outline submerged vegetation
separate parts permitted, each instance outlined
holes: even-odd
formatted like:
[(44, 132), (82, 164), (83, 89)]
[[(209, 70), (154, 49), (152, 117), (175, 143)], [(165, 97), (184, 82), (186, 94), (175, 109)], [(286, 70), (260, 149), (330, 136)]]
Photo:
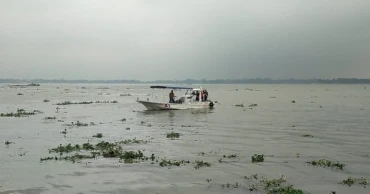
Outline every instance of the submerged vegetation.
[(329, 160), (325, 159), (319, 159), (321, 160), (311, 161), (306, 163), (313, 165), (314, 166), (329, 167), (338, 169), (343, 170), (345, 166), (345, 164), (342, 164), (338, 162), (333, 162)]

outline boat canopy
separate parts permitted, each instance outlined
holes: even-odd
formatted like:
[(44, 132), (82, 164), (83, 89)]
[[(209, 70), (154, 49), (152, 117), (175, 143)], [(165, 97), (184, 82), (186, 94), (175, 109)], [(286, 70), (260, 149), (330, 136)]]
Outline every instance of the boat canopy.
[(166, 86), (150, 86), (150, 88), (157, 89), (167, 89), (182, 90), (180, 89), (187, 90), (193, 90), (193, 88), (185, 87), (180, 87)]

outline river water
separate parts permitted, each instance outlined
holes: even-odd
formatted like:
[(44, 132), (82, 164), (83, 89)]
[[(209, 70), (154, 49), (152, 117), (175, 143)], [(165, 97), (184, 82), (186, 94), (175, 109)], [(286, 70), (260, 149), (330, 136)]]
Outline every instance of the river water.
[[(348, 186), (340, 183), (349, 177), (370, 179), (370, 88), (366, 85), (206, 85), (211, 100), (217, 101), (215, 108), (210, 110), (159, 111), (149, 112), (140, 104), (136, 103), (136, 99), (156, 98), (162, 100), (163, 91), (153, 91), (146, 85), (110, 85), (44, 84), (39, 87), (12, 88), (4, 84), (0, 86), (0, 113), (14, 112), (19, 108), (42, 111), (42, 114), (18, 118), (0, 117), (0, 194), (19, 193), (23, 194), (50, 193), (154, 193), (266, 193), (262, 190), (249, 191), (250, 185), (257, 183), (252, 180), (243, 178), (254, 174), (271, 178), (285, 177), (288, 183), (307, 193), (328, 194), (332, 192), (364, 194), (370, 193), (369, 189), (358, 185)], [(153, 153), (161, 159), (180, 160), (188, 160), (192, 162), (183, 166), (161, 167), (158, 163), (144, 162), (132, 164), (119, 163), (119, 159), (101, 157), (76, 163), (65, 161), (50, 161), (40, 162), (41, 157), (55, 156), (47, 151), (61, 144), (73, 143), (74, 144), (120, 141), (134, 138), (151, 141), (146, 144), (132, 144), (122, 146), (126, 150), (145, 150), (144, 153)], [(339, 170), (308, 165), (307, 161), (325, 159), (346, 164), (344, 170)], [(88, 101), (118, 101), (118, 103), (110, 103), (58, 106), (53, 104), (67, 100), (75, 102)], [(96, 124), (85, 127), (69, 127), (64, 124), (78, 121)], [(211, 167), (194, 168), (193, 161), (201, 160), (211, 163)], [(261, 163), (252, 163), (251, 158), (254, 154), (264, 154), (265, 161)], [(180, 133), (180, 138), (174, 140), (167, 138), (166, 134), (173, 131)], [(222, 184), (238, 182), (238, 188), (223, 188)], [(95, 133), (101, 133), (105, 136), (100, 139), (92, 138)], [(43, 119), (48, 116), (58, 117), (53, 121), (47, 121)], [(236, 158), (227, 159), (222, 156), (236, 154)], [(15, 142), (6, 147), (5, 141)], [(66, 136), (60, 133), (67, 128)], [(249, 108), (251, 102), (257, 106)], [(243, 103), (244, 107), (233, 106)], [(42, 102), (45, 98), (51, 102)], [(302, 137), (310, 134), (314, 137)]]

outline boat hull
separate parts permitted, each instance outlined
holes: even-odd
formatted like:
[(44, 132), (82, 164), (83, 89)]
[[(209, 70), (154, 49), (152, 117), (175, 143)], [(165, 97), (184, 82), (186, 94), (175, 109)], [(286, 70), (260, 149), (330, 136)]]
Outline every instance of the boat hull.
[(213, 107), (213, 103), (209, 101), (205, 102), (186, 103), (181, 104), (177, 103), (161, 103), (146, 101), (136, 101), (144, 105), (147, 109), (148, 110), (177, 110), (196, 109), (202, 109), (211, 108)]

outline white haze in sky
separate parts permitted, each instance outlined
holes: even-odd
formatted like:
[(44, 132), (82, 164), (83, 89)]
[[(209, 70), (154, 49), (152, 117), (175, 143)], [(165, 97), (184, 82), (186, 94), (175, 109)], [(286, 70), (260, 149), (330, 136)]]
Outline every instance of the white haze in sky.
[(0, 0), (0, 78), (91, 79), (137, 79), (144, 80), (193, 78), (198, 79), (270, 77), (268, 78), (316, 78), (357, 77), (370, 78), (370, 0), (183, 0), (7, 0)]

